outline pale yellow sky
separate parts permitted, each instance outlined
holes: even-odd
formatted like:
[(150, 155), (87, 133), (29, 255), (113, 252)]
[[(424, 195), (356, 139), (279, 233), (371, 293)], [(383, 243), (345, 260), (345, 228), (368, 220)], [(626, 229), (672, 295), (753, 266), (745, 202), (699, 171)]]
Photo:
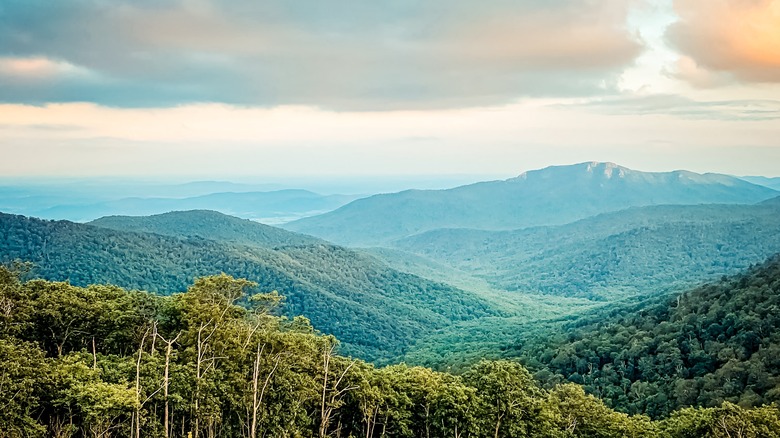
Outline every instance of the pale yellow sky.
[[(136, 61), (122, 77), (105, 60), (91, 61), (87, 54), (104, 49), (74, 38), (75, 47), (59, 48), (44, 42), (34, 47), (35, 29), (23, 40), (0, 43), (0, 167), (3, 176), (199, 175), (217, 177), (262, 175), (481, 174), (512, 175), (545, 165), (607, 160), (644, 171), (684, 169), (746, 175), (780, 176), (780, 0), (733, 1), (725, 0), (611, 0), (584, 13), (590, 21), (578, 21), (583, 6), (553, 9), (537, 5), (499, 15), (487, 5), (466, 28), (457, 16), (447, 18), (435, 32), (419, 24), (426, 11), (410, 16), (388, 14), (395, 24), (378, 36), (363, 29), (341, 28), (333, 58), (312, 59), (314, 24), (332, 31), (328, 17), (308, 17), (304, 27), (297, 21), (279, 21), (277, 33), (263, 36), (275, 53), (268, 67), (245, 60), (261, 55), (246, 47), (258, 38), (247, 23), (231, 17), (216, 1), (182, 2), (180, 7), (158, 16), (155, 29), (141, 40), (127, 38), (128, 57), (160, 55), (173, 46), (190, 54), (181, 65), (150, 57), (148, 73)], [(287, 81), (283, 76), (290, 64), (315, 70)], [(41, 17), (41, 27), (68, 32), (73, 28)], [(142, 9), (117, 17), (119, 24), (144, 18)], [(217, 82), (200, 81), (212, 68), (226, 75)], [(375, 57), (384, 51), (396, 64), (409, 62), (400, 69)], [(211, 28), (215, 35), (192, 33), (194, 24)], [(290, 43), (289, 53), (272, 44), (274, 37)], [(196, 82), (183, 67), (204, 68)], [(364, 32), (376, 40), (373, 47), (359, 45)], [(243, 64), (257, 73), (256, 80), (240, 75)], [(235, 97), (261, 89), (266, 90), (245, 102)], [(388, 84), (388, 94), (376, 94), (376, 84)], [(322, 63), (354, 62), (354, 69)], [(301, 11), (284, 11), (298, 21)], [(181, 84), (176, 84), (175, 75), (182, 72)], [(435, 68), (425, 59), (435, 57)]]

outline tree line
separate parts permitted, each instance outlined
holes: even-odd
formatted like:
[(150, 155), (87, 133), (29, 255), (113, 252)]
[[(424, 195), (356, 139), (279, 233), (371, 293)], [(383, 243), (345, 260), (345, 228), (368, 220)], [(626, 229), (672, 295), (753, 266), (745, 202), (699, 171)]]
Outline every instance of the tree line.
[(780, 254), (741, 274), (721, 279), (681, 293), (653, 298), (640, 303), (600, 310), (562, 325), (557, 336), (528, 336), (509, 351), (535, 370), (535, 377), (548, 387), (566, 381), (583, 384), (587, 391), (606, 401), (609, 406), (627, 413), (643, 413), (655, 418), (665, 416), (676, 409), (687, 406), (719, 406), (725, 401), (747, 407), (780, 402), (780, 290)]
[(104, 284), (78, 288), (65, 282), (22, 280), (23, 265), (0, 267), (0, 438), (9, 437), (245, 437), (409, 437), (497, 438), (502, 437), (780, 437), (780, 414), (774, 405), (747, 410), (729, 402), (714, 408), (685, 408), (660, 421), (651, 421), (648, 416), (619, 413), (571, 382), (544, 389), (518, 361), (480, 361), (459, 376), (401, 364), (378, 368), (364, 361), (339, 355), (337, 339), (317, 333), (305, 317), (285, 318), (274, 311), (283, 299), (278, 293), (258, 293), (254, 283), (222, 274), (198, 279), (184, 292), (165, 297)]

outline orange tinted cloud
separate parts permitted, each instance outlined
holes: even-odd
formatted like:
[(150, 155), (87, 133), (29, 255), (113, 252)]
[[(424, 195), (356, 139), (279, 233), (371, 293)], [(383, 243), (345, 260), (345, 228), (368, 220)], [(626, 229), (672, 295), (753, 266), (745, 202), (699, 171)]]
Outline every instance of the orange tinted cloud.
[(694, 61), (697, 66), (708, 70), (732, 73), (739, 80), (751, 82), (780, 82), (780, 0), (675, 0), (675, 10), (681, 19), (668, 30), (668, 37), (675, 46)]
[(48, 78), (63, 75), (72, 74), (78, 71), (78, 68), (68, 63), (55, 61), (42, 57), (21, 58), (17, 57), (0, 57), (0, 75), (13, 77), (30, 79), (37, 78)]
[(506, 11), (502, 14), (444, 26), (436, 42), (442, 45), (440, 52), (465, 63), (482, 63), (501, 64), (516, 68), (560, 68), (584, 70), (627, 65), (640, 54), (643, 48), (640, 42), (625, 29), (625, 18), (628, 12), (628, 3), (622, 0), (611, 0), (599, 2), (600, 8), (591, 5), (574, 10), (544, 9), (516, 12)]

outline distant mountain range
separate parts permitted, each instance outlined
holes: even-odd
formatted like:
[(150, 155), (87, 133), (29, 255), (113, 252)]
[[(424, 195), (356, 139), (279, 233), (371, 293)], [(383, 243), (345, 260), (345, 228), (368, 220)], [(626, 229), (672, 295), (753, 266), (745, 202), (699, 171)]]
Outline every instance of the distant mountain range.
[(771, 178), (760, 176), (745, 176), (740, 178), (751, 183), (764, 186), (772, 189), (780, 191), (780, 177), (775, 177)]
[[(138, 196), (104, 199), (93, 197), (89, 193), (63, 194), (25, 190), (16, 190), (6, 187), (0, 189), (0, 210), (10, 213), (39, 217), (49, 219), (62, 219), (83, 222), (110, 215), (126, 215), (139, 216), (165, 213), (170, 211), (203, 209), (219, 211), (226, 214), (269, 223), (280, 223), (333, 210), (359, 197), (355, 195), (322, 195), (306, 190), (291, 189), (271, 191), (251, 191), (221, 192), (185, 197), (168, 197)], [(244, 186), (225, 183), (200, 184), (186, 185), (173, 189), (160, 190), (173, 193), (185, 193), (212, 188), (231, 188), (238, 189)], [(107, 196), (105, 192), (100, 192), (100, 196)]]
[[(443, 363), (454, 343), (464, 346), (465, 333), (481, 333), (478, 343), (500, 342), (515, 335), (516, 327), (633, 297), (656, 295), (744, 269), (780, 251), (780, 192), (730, 176), (685, 172), (652, 173), (638, 172), (609, 163), (585, 163), (527, 172), (513, 179), (479, 183), (446, 190), (412, 190), (355, 200), (329, 213), (288, 223), (286, 230), (204, 209), (216, 206), (247, 218), (265, 212), (273, 215), (333, 208), (350, 197), (324, 196), (301, 190), (226, 192), (175, 198), (129, 198), (50, 208), (54, 199), (44, 199), (30, 191), (27, 204), (23, 193), (0, 187), (0, 199), (28, 209), (43, 208), (49, 215), (113, 213), (85, 224), (0, 214), (0, 262), (17, 258), (35, 262), (37, 274), (51, 280), (69, 280), (78, 285), (107, 282), (165, 293), (181, 292), (196, 277), (223, 272), (258, 282), (261, 290), (277, 290), (287, 296), (286, 313), (307, 315), (319, 330), (337, 335), (344, 343), (344, 352), (380, 362), (399, 357), (420, 358), (423, 363)], [(224, 183), (201, 183), (172, 188), (177, 194), (228, 186)], [(157, 209), (189, 210), (137, 217), (138, 211), (157, 213)], [(354, 250), (328, 243), (329, 239), (370, 249)], [(116, 215), (123, 208), (133, 215)], [(91, 197), (84, 191), (78, 199)]]
[(164, 293), (182, 292), (196, 277), (224, 273), (258, 282), (260, 291), (277, 290), (286, 297), (285, 312), (290, 315), (306, 315), (317, 329), (337, 336), (344, 344), (343, 352), (371, 360), (386, 360), (400, 354), (422, 334), (458, 321), (502, 313), (486, 300), (459, 289), (391, 269), (376, 258), (301, 235), (208, 211), (190, 211), (145, 218), (116, 217), (102, 219), (91, 225), (62, 221), (50, 221), (0, 213), (0, 262), (18, 259), (33, 262), (36, 266), (34, 273), (48, 280), (68, 280), (75, 285), (106, 283)]
[[(692, 405), (717, 406), (725, 400), (746, 407), (780, 402), (780, 317), (780, 193), (772, 188), (774, 180), (687, 172), (644, 173), (607, 163), (585, 163), (530, 171), (510, 180), (485, 182), (443, 190), (413, 190), (358, 199), (338, 195), (324, 196), (302, 190), (258, 191), (258, 187), (206, 182), (160, 189), (165, 196), (139, 196), (131, 189), (116, 192), (122, 199), (100, 197), (108, 193), (97, 186), (69, 196), (68, 188), (47, 192), (0, 187), (0, 207), (44, 212), (47, 217), (108, 215), (84, 224), (0, 213), (0, 264), (19, 259), (34, 263), (32, 276), (79, 285), (105, 283), (168, 294), (184, 291), (197, 277), (223, 273), (257, 282), (259, 292), (277, 291), (286, 297), (281, 313), (307, 316), (317, 330), (340, 338), (341, 351), (381, 365), (399, 362), (461, 372), (484, 358), (509, 358), (526, 364), (544, 386), (576, 382), (617, 410), (662, 417), (679, 408)], [(245, 218), (278, 220), (327, 210), (331, 212), (285, 224), (285, 230)], [(330, 243), (326, 239), (362, 247), (353, 249)], [(213, 208), (241, 215), (244, 219), (217, 212)], [(202, 193), (218, 187), (226, 191)]]
[(302, 219), (283, 225), (287, 229), (317, 236), (336, 243), (359, 246), (383, 246), (395, 240), (423, 232), (443, 228), (467, 228), (485, 230), (509, 230), (542, 225), (560, 225), (603, 213), (639, 206), (671, 204), (752, 204), (777, 196), (780, 192), (730, 176), (717, 174), (701, 174), (685, 171), (658, 173), (640, 172), (609, 163), (592, 162), (566, 166), (555, 166), (528, 172), (508, 180), (485, 182), (443, 190), (413, 190), (358, 199), (329, 213)]

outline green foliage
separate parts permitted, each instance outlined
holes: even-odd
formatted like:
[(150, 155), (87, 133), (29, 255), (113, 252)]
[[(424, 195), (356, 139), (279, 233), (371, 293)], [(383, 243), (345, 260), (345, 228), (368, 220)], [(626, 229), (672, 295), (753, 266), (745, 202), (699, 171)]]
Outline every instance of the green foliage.
[[(305, 237), (251, 222), (205, 212), (185, 212), (151, 222), (145, 218), (121, 218), (120, 224), (132, 230), (134, 221), (141, 221), (134, 227), (158, 233), (121, 231), (62, 221), (57, 222), (0, 214), (0, 258), (29, 260), (36, 264), (34, 273), (48, 280), (67, 281), (76, 286), (103, 283), (170, 294), (183, 290), (198, 277), (223, 273), (256, 281), (260, 290), (277, 290), (286, 297), (282, 312), (289, 316), (306, 314), (317, 329), (336, 336), (343, 341), (342, 352), (381, 362), (402, 354), (418, 335), (452, 323), (500, 313), (487, 301), (462, 290), (394, 270), (372, 257)], [(87, 311), (101, 291), (90, 289), (94, 298), (76, 297), (85, 307), (75, 312)], [(210, 232), (220, 241), (208, 240), (198, 236)], [(313, 242), (318, 243), (284, 246), (288, 242)]]
[(623, 297), (692, 286), (699, 282), (736, 273), (780, 251), (780, 204), (765, 203), (761, 205), (730, 205), (656, 206), (630, 209), (589, 218), (563, 226), (545, 226), (509, 231), (483, 231), (472, 229), (445, 229), (424, 233), (393, 243), (397, 248), (417, 254), (484, 279), (496, 288), (510, 291), (529, 292), (611, 301)]
[[(513, 361), (482, 361), (460, 376), (400, 364), (383, 368), (333, 353), (336, 339), (317, 334), (305, 318), (286, 319), (271, 312), (281, 298), (274, 294), (260, 295), (253, 306), (238, 306), (255, 284), (223, 275), (200, 278), (184, 293), (163, 297), (106, 286), (77, 287), (65, 283), (19, 280), (6, 267), (0, 267), (0, 290), (8, 305), (0, 334), (0, 432), (1, 438), (34, 437), (248, 437), (487, 438), (524, 436), (538, 438), (587, 437), (650, 437), (660, 430), (671, 437), (689, 437), (688, 428), (718, 438), (722, 424), (749, 437), (777, 437), (778, 421), (777, 408), (742, 409), (728, 403), (717, 409), (686, 409), (661, 422), (615, 412), (577, 386), (570, 384), (542, 389), (523, 366)], [(61, 299), (60, 308), (46, 304)], [(83, 321), (71, 318), (82, 312)]]
[[(40, 401), (41, 395), (39, 385), (45, 381), (48, 365), (44, 358), (44, 354), (31, 343), (21, 342), (12, 337), (0, 338), (0, 432), (0, 436), (15, 437), (25, 437), (42, 436), (46, 428), (37, 423), (34, 414), (40, 407)], [(0, 268), (0, 274), (4, 270)]]
[(669, 418), (660, 423), (661, 430), (670, 438), (729, 438), (733, 437), (754, 438), (775, 438), (780, 437), (780, 412), (776, 407), (766, 406), (751, 410), (743, 408), (725, 401), (721, 407), (702, 409), (686, 408), (676, 412)]
[(675, 296), (657, 298), (638, 304), (597, 311), (560, 327), (561, 334), (553, 337), (528, 334), (511, 352), (537, 371), (536, 377), (549, 386), (566, 380), (584, 385), (586, 390), (604, 400), (609, 406), (628, 413), (644, 413), (654, 417), (662, 417), (679, 408), (687, 406), (717, 407), (726, 402), (747, 407), (780, 402), (780, 319), (777, 310), (780, 305), (780, 255), (745, 273), (697, 288)]
[(518, 363), (506, 361), (481, 361), (464, 374), (464, 379), (476, 388), (481, 397), (483, 404), (483, 410), (487, 415), (481, 419), (485, 422), (483, 428), (487, 430), (493, 429), (495, 438), (504, 437), (526, 436), (535, 434), (536, 419), (541, 415), (541, 392), (536, 386), (530, 373)]
[(606, 437), (654, 437), (655, 426), (648, 417), (640, 416), (631, 417), (625, 414), (611, 410), (601, 401), (591, 395), (587, 395), (579, 385), (571, 384), (564, 384), (551, 389), (545, 402), (545, 411), (549, 416), (548, 421), (552, 423), (554, 430), (559, 430), (565, 432), (560, 436), (573, 437)]

